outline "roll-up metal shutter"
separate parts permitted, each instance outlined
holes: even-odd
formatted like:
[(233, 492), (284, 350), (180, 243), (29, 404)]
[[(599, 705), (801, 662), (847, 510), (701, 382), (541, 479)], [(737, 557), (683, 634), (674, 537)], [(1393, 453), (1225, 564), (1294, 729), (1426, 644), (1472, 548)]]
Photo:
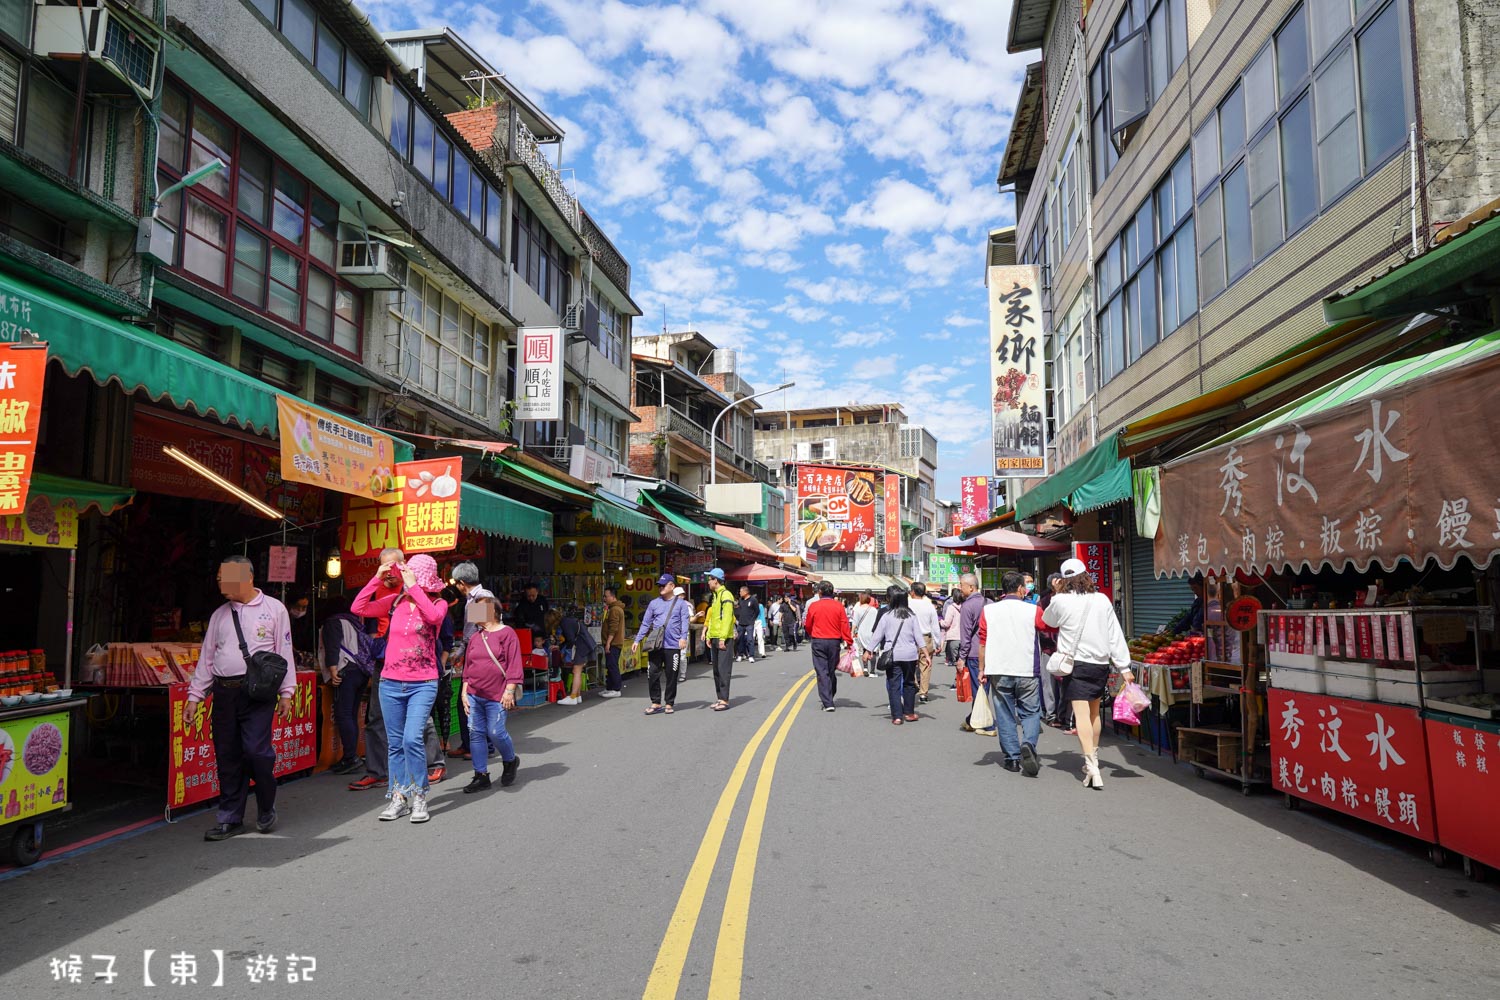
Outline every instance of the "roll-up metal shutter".
[(1130, 577), (1128, 585), (1130, 634), (1136, 636), (1159, 631), (1181, 611), (1191, 606), (1194, 596), (1185, 577), (1157, 578), (1154, 573), (1153, 540), (1137, 537), (1132, 529), (1129, 561)]

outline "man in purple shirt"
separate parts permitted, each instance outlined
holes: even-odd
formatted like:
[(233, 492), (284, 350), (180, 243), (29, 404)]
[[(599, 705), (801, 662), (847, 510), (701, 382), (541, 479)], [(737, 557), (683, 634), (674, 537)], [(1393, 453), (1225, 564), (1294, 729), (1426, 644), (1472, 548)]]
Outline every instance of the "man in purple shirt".
[[(220, 591), (227, 601), (210, 616), (184, 712), (184, 724), (191, 727), (211, 690), (213, 738), (220, 789), (217, 824), (204, 835), (207, 841), (220, 841), (241, 834), (250, 781), (254, 779), (258, 811), (257, 830), (268, 834), (276, 824), (275, 753), (271, 744), (273, 713), (289, 718), (296, 683), (290, 621), (285, 605), (255, 587), (251, 560), (243, 556), (231, 556), (222, 561), (217, 575)], [(253, 703), (244, 689), (246, 665), (235, 626), (236, 615), (250, 654), (266, 650), (280, 655), (289, 665), (276, 702)]]
[[(959, 591), (962, 599), (960, 606), (960, 640), (959, 656), (970, 675), (972, 692), (976, 698), (980, 690), (981, 675), (980, 671), (979, 644), (977, 636), (983, 610), (987, 602), (979, 588), (979, 580), (975, 574), (967, 573), (960, 577)], [(970, 717), (966, 717), (960, 728), (964, 732), (978, 732), (982, 735), (994, 736), (998, 733), (995, 729), (976, 730), (971, 726)]]

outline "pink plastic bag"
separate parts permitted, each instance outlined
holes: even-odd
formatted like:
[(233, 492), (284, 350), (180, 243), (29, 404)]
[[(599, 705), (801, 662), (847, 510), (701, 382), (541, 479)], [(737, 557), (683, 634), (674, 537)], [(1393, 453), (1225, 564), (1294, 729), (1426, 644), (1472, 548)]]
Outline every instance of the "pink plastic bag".
[(852, 649), (845, 649), (842, 653), (836, 665), (836, 670), (843, 673), (853, 675), (855, 666), (854, 659), (854, 654)]
[(1140, 720), (1136, 710), (1124, 690), (1114, 697), (1113, 722), (1135, 726), (1140, 724)]
[(1132, 682), (1124, 686), (1122, 693), (1138, 714), (1149, 709), (1151, 705), (1151, 698), (1141, 687), (1138, 683)]

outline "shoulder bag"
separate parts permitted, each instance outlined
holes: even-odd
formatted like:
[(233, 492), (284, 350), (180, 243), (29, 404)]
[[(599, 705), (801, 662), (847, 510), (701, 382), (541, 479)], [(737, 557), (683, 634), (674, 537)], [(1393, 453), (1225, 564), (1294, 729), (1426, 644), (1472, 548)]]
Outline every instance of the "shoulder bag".
[(901, 635), (902, 628), (909, 622), (914, 621), (915, 613), (911, 613), (896, 627), (896, 633), (887, 643), (883, 644), (876, 657), (876, 667), (883, 672), (894, 665), (894, 647)]
[(642, 649), (651, 652), (661, 649), (664, 645), (666, 629), (679, 598), (674, 597), (668, 605), (661, 622), (650, 630), (642, 639), (640, 644)]
[(287, 661), (277, 653), (270, 651), (259, 651), (253, 654), (249, 652), (238, 615), (231, 602), (230, 610), (240, 650), (246, 666), (244, 685), (247, 698), (256, 704), (276, 701), (288, 669)]
[(1066, 654), (1062, 652), (1060, 643), (1057, 651), (1051, 654), (1046, 664), (1046, 670), (1051, 676), (1059, 678), (1070, 676), (1073, 671), (1074, 659), (1086, 622), (1088, 607), (1084, 608), (1084, 621), (1080, 626), (1078, 640), (1074, 642), (1072, 652)]

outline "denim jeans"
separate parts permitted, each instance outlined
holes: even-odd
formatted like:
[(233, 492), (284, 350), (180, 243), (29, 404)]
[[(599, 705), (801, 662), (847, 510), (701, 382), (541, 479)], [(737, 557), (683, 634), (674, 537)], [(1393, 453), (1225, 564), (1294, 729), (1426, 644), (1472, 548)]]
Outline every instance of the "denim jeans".
[(506, 728), (507, 713), (500, 702), (483, 698), (477, 695), (471, 695), (469, 716), (470, 748), (475, 773), (487, 774), (487, 750), (493, 748), (504, 763), (516, 758), (513, 744)]
[(357, 757), (357, 751), (359, 731), (356, 714), (363, 693), (369, 681), (369, 676), (358, 668), (346, 667), (342, 674), (341, 681), (334, 689), (333, 715), (338, 735), (342, 763), (352, 763)]
[(890, 712), (893, 719), (901, 718), (905, 715), (915, 714), (915, 707), (917, 676), (917, 661), (893, 661), (891, 665), (885, 669)]
[(621, 647), (615, 644), (605, 653), (606, 677), (606, 689), (612, 691), (622, 691), (622, 684), (619, 666), (621, 654)]
[[(1041, 732), (1041, 713), (1039, 683), (1035, 677), (1024, 677), (993, 675), (988, 678), (1000, 745), (1007, 760), (1018, 760), (1021, 755), (1021, 740), (1035, 749), (1039, 741)], [(1018, 723), (1023, 731), (1019, 740), (1017, 733)]]
[(735, 628), (735, 653), (736, 657), (752, 658), (755, 653), (755, 625), (741, 625), (737, 624)]
[(428, 786), (427, 757), (425, 738), (438, 688), (437, 680), (423, 681), (397, 681), (382, 677), (379, 690), (388, 744), (388, 791), (409, 795), (415, 792), (426, 793)]

